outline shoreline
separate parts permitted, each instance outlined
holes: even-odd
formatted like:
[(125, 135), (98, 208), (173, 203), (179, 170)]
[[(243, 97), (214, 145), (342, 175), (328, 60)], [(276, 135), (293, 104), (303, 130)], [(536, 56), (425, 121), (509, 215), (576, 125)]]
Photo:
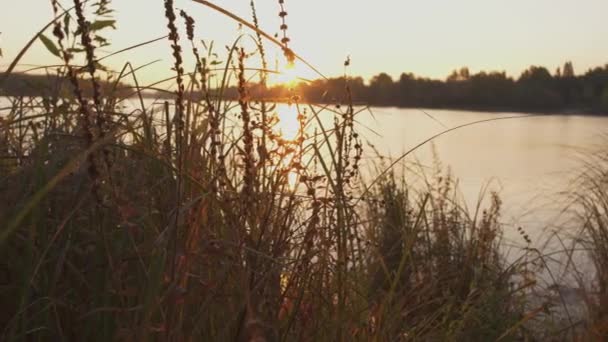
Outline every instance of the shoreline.
[[(528, 114), (572, 116), (608, 117), (608, 113), (590, 109), (565, 108), (561, 109), (529, 109), (509, 107), (503, 107), (463, 106), (403, 106), (391, 104), (367, 104), (360, 102), (354, 102), (353, 106), (358, 107), (381, 108), (389, 108), (418, 110), (434, 110), (457, 111), (465, 111), (483, 113), (481, 112), (497, 114), (501, 113)], [(173, 100), (173, 96), (154, 96), (154, 94), (145, 93), (141, 95), (144, 99), (159, 100)], [(347, 104), (334, 102), (302, 102), (299, 104), (310, 104), (324, 106), (335, 106), (337, 105), (344, 106)], [(288, 104), (291, 102), (280, 99), (265, 99), (266, 103)], [(0, 93), (0, 98), (15, 97), (19, 97), (11, 94), (4, 94)], [(237, 99), (231, 98), (224, 98), (224, 100), (231, 101), (237, 101)], [(38, 97), (42, 95), (24, 95), (24, 97)], [(256, 101), (262, 101), (262, 99), (257, 99)]]

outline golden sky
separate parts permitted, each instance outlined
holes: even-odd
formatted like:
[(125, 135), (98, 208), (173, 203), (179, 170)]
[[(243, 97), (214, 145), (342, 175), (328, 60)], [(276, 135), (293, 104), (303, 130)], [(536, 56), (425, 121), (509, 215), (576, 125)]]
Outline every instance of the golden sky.
[[(444, 78), (454, 69), (467, 66), (474, 72), (481, 70), (503, 70), (516, 77), (530, 65), (544, 65), (552, 71), (567, 60), (573, 60), (576, 73), (608, 62), (608, 25), (605, 20), (608, 9), (608, 0), (373, 0), (286, 0), (288, 32), (292, 42), (292, 48), (329, 77), (343, 74), (342, 64), (347, 55), (351, 55), (352, 63), (348, 73), (367, 78), (384, 71), (396, 78), (403, 71), (434, 78)], [(5, 68), (22, 47), (52, 16), (50, 0), (3, 0), (0, 16), (0, 46), (5, 54), (0, 60), (1, 69)], [(167, 34), (162, 0), (113, 0), (112, 7), (117, 11), (118, 29), (108, 35), (113, 44), (106, 53)], [(175, 5), (188, 11), (197, 21), (196, 34), (200, 39), (213, 40), (220, 51), (240, 34), (236, 23), (216, 12), (187, 0), (175, 0)], [(127, 61), (137, 66), (158, 59), (163, 59), (140, 73), (144, 82), (150, 82), (171, 75), (170, 66), (172, 62), (168, 43), (164, 41), (106, 60), (108, 65), (117, 69)], [(278, 0), (257, 0), (258, 13), (262, 28), (272, 35), (279, 31)], [(21, 62), (30, 64), (50, 64), (58, 62), (38, 41)], [(216, 4), (250, 20), (249, 0), (211, 0)], [(281, 54), (269, 48), (272, 60)], [(314, 73), (304, 73), (302, 77), (314, 77)]]

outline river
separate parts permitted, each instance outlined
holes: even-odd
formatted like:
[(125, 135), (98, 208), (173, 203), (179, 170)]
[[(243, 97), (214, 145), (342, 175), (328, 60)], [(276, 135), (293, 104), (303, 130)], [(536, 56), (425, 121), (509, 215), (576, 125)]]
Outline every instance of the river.
[[(464, 203), (473, 211), (483, 187), (498, 192), (503, 202), (502, 222), (505, 226), (505, 244), (522, 245), (523, 240), (517, 232), (517, 227), (524, 227), (537, 245), (541, 245), (553, 229), (576, 229), (576, 224), (571, 221), (573, 215), (562, 210), (568, 205), (568, 198), (562, 193), (571, 190), (574, 179), (581, 171), (585, 154), (598, 149), (602, 143), (608, 143), (604, 135), (608, 129), (608, 117), (576, 115), (545, 115), (531, 116), (515, 113), (499, 113), (426, 109), (372, 108), (356, 115), (356, 127), (361, 136), (375, 146), (379, 153), (388, 157), (396, 158), (433, 136), (452, 128), (471, 123), (478, 123), (456, 129), (439, 136), (412, 152), (405, 160), (406, 164), (418, 162), (426, 175), (431, 175), (435, 149), (438, 159), (444, 167), (449, 167), (458, 184)], [(281, 121), (279, 125), (285, 135), (292, 135), (298, 131), (295, 106), (279, 105), (277, 109)], [(369, 170), (378, 157), (367, 145), (362, 167)], [(329, 126), (334, 114), (325, 110), (320, 116)], [(7, 105), (6, 98), (0, 98), (0, 108)], [(126, 107), (138, 105), (136, 101)], [(152, 105), (152, 100), (147, 100), (147, 104)]]
[[(505, 244), (523, 245), (523, 240), (517, 232), (517, 227), (523, 227), (530, 235), (536, 245), (542, 245), (553, 231), (559, 230), (567, 234), (577, 228), (572, 213), (564, 212), (569, 200), (565, 192), (572, 190), (573, 181), (581, 172), (585, 156), (608, 143), (605, 135), (608, 131), (608, 117), (577, 115), (555, 115), (547, 114), (534, 116), (518, 113), (499, 113), (447, 110), (387, 108), (372, 108), (357, 115), (358, 131), (375, 146), (380, 153), (396, 159), (426, 140), (449, 129), (472, 123), (476, 123), (450, 131), (435, 138), (430, 142), (418, 148), (405, 159), (406, 163), (419, 162), (429, 175), (433, 169), (434, 149), (442, 167), (449, 167), (458, 184), (464, 203), (473, 211), (482, 189), (498, 192), (503, 202), (502, 221), (505, 226)], [(365, 155), (366, 164), (370, 165), (377, 156), (368, 149)]]

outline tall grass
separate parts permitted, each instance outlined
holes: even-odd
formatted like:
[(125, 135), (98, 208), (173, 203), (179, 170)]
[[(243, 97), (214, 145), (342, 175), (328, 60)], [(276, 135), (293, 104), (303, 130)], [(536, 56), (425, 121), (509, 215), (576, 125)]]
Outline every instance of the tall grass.
[(578, 206), (580, 215), (581, 229), (579, 236), (575, 241), (587, 251), (594, 266), (592, 274), (586, 274), (586, 280), (591, 278), (592, 282), (581, 286), (585, 290), (586, 304), (589, 314), (586, 324), (586, 337), (590, 340), (598, 340), (608, 336), (608, 199), (608, 155), (603, 147), (596, 151), (588, 154), (585, 167), (579, 179), (578, 188), (575, 194), (575, 202)]
[[(246, 51), (242, 37), (229, 47), (223, 69), (212, 69), (214, 54), (211, 46), (199, 46), (194, 34), (195, 20), (183, 11), (178, 17), (172, 1), (165, 0), (168, 36), (174, 63), (176, 91), (162, 106), (146, 105), (143, 90), (157, 86), (141, 86), (130, 63), (119, 72), (101, 70), (83, 2), (74, 1), (78, 33), (73, 35), (65, 26), (69, 18), (57, 10), (53, 26), (55, 42), (45, 42), (65, 63), (57, 72), (63, 85), (38, 98), (14, 97), (0, 115), (0, 227), (0, 321), (2, 340), (79, 340), (256, 341), (513, 340), (529, 336), (524, 324), (541, 311), (523, 305), (528, 284), (513, 283), (526, 264), (507, 264), (501, 253), (500, 198), (492, 194), (490, 207), (478, 214), (466, 212), (458, 201), (452, 176), (435, 177), (421, 192), (414, 192), (406, 180), (384, 171), (366, 188), (359, 171), (363, 147), (356, 125), (356, 111), (350, 104), (336, 109), (298, 103), (297, 95), (287, 100), (297, 105), (300, 128), (295, 138), (288, 141), (278, 133), (276, 105), (254, 100), (249, 92), (255, 82), (248, 64), (261, 57), (260, 84), (265, 85), (267, 71), (262, 38), (280, 46), (288, 60), (298, 57), (287, 46), (285, 1), (280, 1), (283, 37), (281, 43), (259, 30), (253, 2), (253, 24), (237, 18), (255, 30), (255, 51)], [(225, 101), (222, 95), (232, 79), (237, 81), (239, 99), (235, 102)], [(192, 67), (184, 63), (182, 44), (189, 44), (196, 62)], [(130, 98), (139, 98), (139, 107), (130, 111), (118, 106)], [(83, 51), (84, 68), (74, 65), (73, 51)], [(114, 87), (101, 87), (99, 82), (105, 74), (112, 74)], [(333, 127), (325, 127), (320, 115), (334, 115)], [(129, 82), (133, 92), (127, 96), (117, 86)], [(229, 11), (204, 1), (196, 1), (234, 17)], [(343, 98), (351, 98), (346, 84)], [(92, 95), (82, 90), (88, 82)], [(186, 40), (179, 35), (185, 26)], [(199, 94), (196, 101), (188, 93)]]
[(379, 184), (368, 202), (368, 215), (371, 220), (365, 227), (371, 239), (369, 258), (369, 292), (374, 308), (373, 315), (380, 340), (406, 339), (411, 340), (495, 340), (500, 338), (520, 321), (522, 312), (517, 303), (523, 294), (512, 288), (510, 283), (515, 272), (508, 268), (499, 251), (502, 232), (499, 222), (501, 202), (494, 193), (491, 199), (491, 206), (478, 217), (470, 217), (455, 200), (456, 191), (452, 178), (447, 176), (437, 178), (422, 195), (413, 195), (405, 180), (397, 181), (394, 176), (389, 176)]

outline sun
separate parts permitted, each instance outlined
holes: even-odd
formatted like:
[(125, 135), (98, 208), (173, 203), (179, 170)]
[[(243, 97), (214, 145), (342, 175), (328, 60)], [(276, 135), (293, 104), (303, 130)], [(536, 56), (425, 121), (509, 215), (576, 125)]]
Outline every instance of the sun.
[(278, 69), (278, 73), (272, 74), (269, 80), (271, 85), (281, 85), (289, 87), (293, 87), (297, 85), (301, 80), (301, 78), (304, 73), (304, 71), (301, 66), (297, 63), (290, 63)]

